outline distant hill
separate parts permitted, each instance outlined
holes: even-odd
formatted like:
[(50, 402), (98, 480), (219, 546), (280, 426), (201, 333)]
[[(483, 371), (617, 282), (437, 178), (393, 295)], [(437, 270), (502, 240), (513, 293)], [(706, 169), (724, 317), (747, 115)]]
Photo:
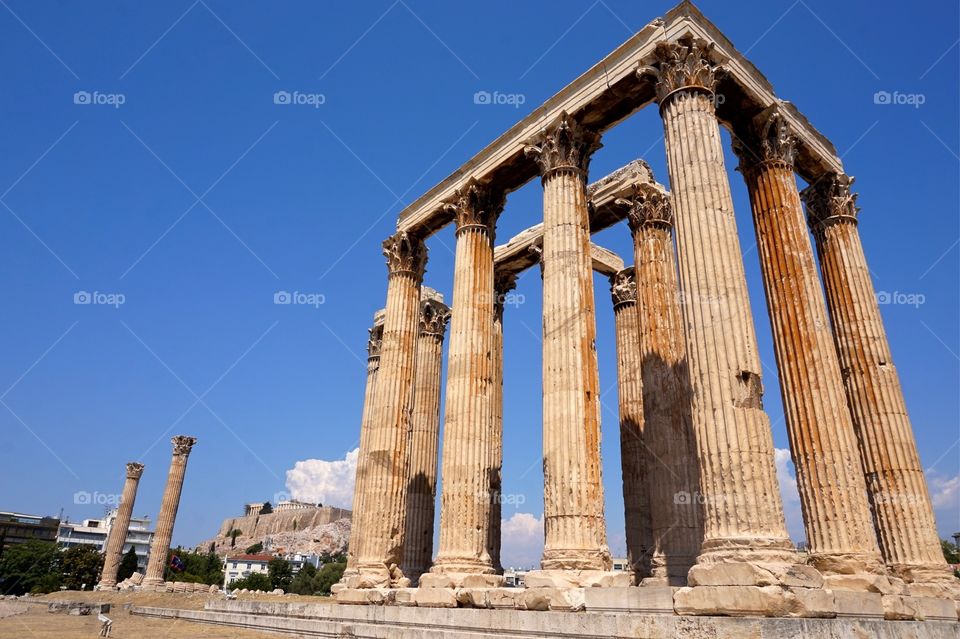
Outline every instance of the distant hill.
[[(337, 554), (346, 550), (350, 534), (352, 511), (340, 508), (300, 505), (296, 508), (276, 511), (268, 514), (253, 514), (224, 520), (216, 536), (198, 544), (197, 551), (209, 552), (212, 543), (214, 551), (221, 556), (238, 553), (259, 542), (267, 552)], [(235, 540), (231, 540), (230, 533), (235, 530), (241, 531)]]

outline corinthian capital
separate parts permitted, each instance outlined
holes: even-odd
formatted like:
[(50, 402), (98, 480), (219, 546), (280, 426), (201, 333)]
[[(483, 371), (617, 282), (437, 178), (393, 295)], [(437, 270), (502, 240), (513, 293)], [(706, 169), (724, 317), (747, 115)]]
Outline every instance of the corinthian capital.
[(637, 286), (634, 267), (628, 267), (616, 273), (610, 277), (611, 291), (614, 309), (624, 304), (635, 303), (637, 299)]
[(585, 175), (587, 171), (592, 153), (601, 147), (600, 136), (594, 131), (585, 127), (564, 112), (555, 124), (550, 127), (523, 149), (527, 155), (534, 157), (539, 167), (541, 176), (545, 177), (552, 172), (559, 169), (573, 170)]
[(756, 116), (743, 136), (734, 139), (733, 148), (740, 160), (740, 170), (746, 172), (761, 164), (774, 163), (792, 167), (796, 153), (797, 139), (779, 106), (773, 105)]
[(717, 79), (717, 69), (711, 59), (713, 44), (687, 35), (674, 42), (660, 42), (655, 49), (656, 65), (655, 70), (648, 68), (639, 69), (637, 74), (645, 74), (653, 70), (657, 78), (656, 90), (658, 103), (662, 105), (671, 94), (682, 89), (697, 89), (710, 93), (714, 92)]
[(851, 192), (850, 188), (855, 179), (844, 174), (830, 173), (823, 176), (801, 192), (801, 197), (806, 205), (809, 226), (814, 230), (827, 225), (842, 222), (856, 224), (858, 209), (856, 205), (857, 194)]
[(367, 343), (368, 358), (371, 359), (376, 358), (380, 356), (384, 328), (384, 324), (382, 323), (376, 323), (369, 330), (368, 345)]
[(134, 462), (128, 462), (126, 465), (126, 477), (129, 479), (140, 479), (144, 468), (144, 466), (142, 463)]
[(192, 447), (196, 444), (197, 440), (195, 437), (183, 435), (179, 435), (172, 438), (171, 441), (173, 445), (173, 454), (187, 456), (191, 451)]
[(442, 339), (445, 333), (447, 325), (451, 317), (451, 313), (450, 308), (441, 302), (430, 299), (421, 301), (420, 331), (424, 334), (428, 334), (436, 337)]
[(418, 281), (422, 280), (427, 260), (426, 246), (421, 239), (405, 231), (400, 231), (385, 240), (383, 244), (383, 253), (386, 259), (388, 270), (390, 276), (403, 273), (413, 275)]
[(632, 193), (629, 197), (617, 199), (616, 204), (628, 206), (627, 220), (632, 232), (637, 233), (641, 228), (650, 226), (670, 229), (673, 224), (673, 215), (670, 195), (650, 184), (635, 184)]
[(505, 194), (501, 191), (495, 191), (471, 178), (462, 188), (456, 189), (454, 199), (445, 205), (445, 209), (453, 213), (456, 226), (457, 233), (473, 228), (484, 228), (492, 240), (494, 234), (496, 222), (505, 205)]

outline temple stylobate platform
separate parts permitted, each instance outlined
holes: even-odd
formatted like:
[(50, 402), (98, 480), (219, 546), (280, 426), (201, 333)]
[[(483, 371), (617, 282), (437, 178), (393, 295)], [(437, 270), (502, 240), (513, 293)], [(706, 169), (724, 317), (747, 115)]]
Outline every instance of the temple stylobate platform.
[[(609, 611), (665, 614), (957, 621), (960, 586), (942, 556), (930, 499), (857, 229), (856, 193), (833, 147), (690, 2), (685, 2), (649, 24), (401, 212), (396, 233), (383, 242), (388, 271), (386, 303), (372, 327), (348, 570), (335, 590), (340, 603), (565, 611)], [(527, 574), (523, 588), (505, 587), (500, 557), (504, 302), (521, 272), (538, 264), (543, 284), (543, 449), (545, 546), (540, 568)], [(810, 552), (801, 558), (788, 537), (775, 467), (771, 424), (763, 404), (764, 383), (720, 127), (729, 129), (748, 190), (792, 456)], [(608, 276), (616, 329), (620, 447), (629, 571), (613, 571), (604, 512), (596, 320), (595, 270)], [(602, 179), (590, 182), (590, 160), (608, 129), (651, 104), (662, 118), (668, 174), (660, 185), (644, 160), (634, 160)], [(496, 222), (510, 211), (508, 194), (539, 176), (543, 192), (543, 220), (498, 247)], [(428, 237), (451, 223), (456, 231), (453, 295), (448, 303), (424, 285)], [(591, 234), (618, 224), (632, 236), (633, 263), (592, 243)], [(910, 636), (934, 636), (943, 626), (913, 624)], [(433, 548), (437, 477), (440, 481), (438, 548)], [(442, 344), (449, 323), (447, 379), (442, 380)], [(797, 177), (811, 185), (800, 193)]]

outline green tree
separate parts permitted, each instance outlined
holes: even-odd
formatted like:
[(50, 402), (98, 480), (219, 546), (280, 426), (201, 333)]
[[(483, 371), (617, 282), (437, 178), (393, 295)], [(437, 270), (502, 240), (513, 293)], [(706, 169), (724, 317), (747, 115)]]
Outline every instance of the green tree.
[(272, 587), (270, 579), (268, 575), (263, 573), (254, 573), (244, 578), (231, 582), (229, 586), (232, 590), (242, 589), (255, 590), (270, 591)]
[(285, 560), (278, 558), (274, 558), (268, 562), (268, 573), (273, 590), (278, 588), (287, 591), (290, 587), (292, 579), (292, 569), (289, 563)]
[(319, 570), (314, 581), (315, 588), (315, 592), (325, 595), (330, 595), (331, 586), (340, 581), (347, 563), (327, 563)]
[(97, 548), (85, 544), (69, 548), (63, 551), (60, 563), (60, 567), (62, 574), (62, 580), (61, 584), (69, 590), (92, 589), (99, 579), (103, 565), (103, 556)]
[(60, 583), (60, 562), (61, 552), (53, 542), (37, 540), (32, 540), (8, 547), (0, 561), (0, 593), (7, 594), (20, 595), (30, 592), (44, 593), (58, 590)]
[(945, 559), (949, 564), (960, 564), (960, 548), (955, 544), (947, 540), (941, 540), (942, 548)]
[(245, 549), (245, 554), (257, 554), (263, 551), (263, 542), (258, 542), (250, 546)]
[(307, 595), (312, 595), (315, 591), (314, 580), (317, 574), (317, 570), (312, 564), (306, 563), (292, 580), (289, 591), (296, 594)]
[(138, 569), (138, 558), (133, 546), (131, 546), (130, 550), (124, 555), (117, 572), (117, 581), (120, 582), (132, 576)]
[(166, 581), (177, 581), (191, 583), (204, 583), (210, 585), (223, 583), (224, 575), (222, 569), (222, 560), (214, 553), (200, 553), (192, 551), (188, 551), (178, 547), (171, 552), (171, 556), (176, 555), (184, 565), (183, 571), (175, 571), (169, 566), (172, 560), (168, 559), (165, 575)]
[(231, 537), (231, 548), (235, 547), (236, 539), (238, 536), (242, 535), (242, 531), (238, 529), (233, 529), (228, 532), (227, 536)]
[(264, 503), (260, 511), (260, 514), (264, 515), (273, 513), (273, 507), (269, 501)]

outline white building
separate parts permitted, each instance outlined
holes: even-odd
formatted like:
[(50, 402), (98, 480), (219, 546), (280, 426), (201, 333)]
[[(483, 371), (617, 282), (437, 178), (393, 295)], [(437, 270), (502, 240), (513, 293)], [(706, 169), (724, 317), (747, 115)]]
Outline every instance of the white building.
[(268, 554), (242, 554), (240, 555), (230, 556), (226, 557), (224, 564), (224, 589), (228, 588), (231, 582), (247, 577), (255, 573), (268, 574), (268, 563), (275, 558)]
[[(96, 547), (98, 551), (103, 552), (110, 531), (116, 519), (117, 512), (115, 508), (102, 519), (85, 519), (80, 523), (68, 522), (61, 522), (57, 536), (57, 544), (64, 548), (68, 548), (84, 545), (90, 545)], [(131, 518), (122, 554), (126, 554), (132, 546), (138, 556), (138, 572), (145, 572), (154, 531), (150, 530), (151, 519), (145, 516)]]

